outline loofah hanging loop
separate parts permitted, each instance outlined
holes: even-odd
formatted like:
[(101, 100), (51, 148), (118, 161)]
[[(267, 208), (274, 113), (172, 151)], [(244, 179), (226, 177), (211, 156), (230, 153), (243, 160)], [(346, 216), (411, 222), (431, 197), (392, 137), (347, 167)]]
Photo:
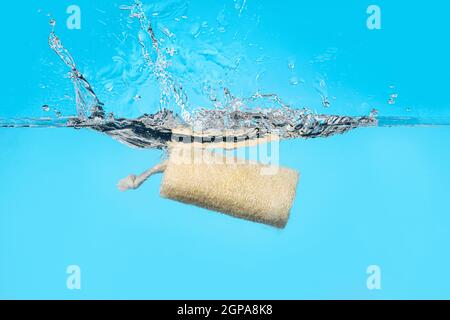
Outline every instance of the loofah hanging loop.
[(147, 170), (141, 174), (137, 176), (135, 175), (130, 175), (123, 179), (118, 182), (117, 186), (119, 190), (123, 192), (127, 191), (131, 189), (136, 189), (140, 187), (147, 179), (156, 174), (164, 172), (167, 166), (167, 160), (164, 161)]

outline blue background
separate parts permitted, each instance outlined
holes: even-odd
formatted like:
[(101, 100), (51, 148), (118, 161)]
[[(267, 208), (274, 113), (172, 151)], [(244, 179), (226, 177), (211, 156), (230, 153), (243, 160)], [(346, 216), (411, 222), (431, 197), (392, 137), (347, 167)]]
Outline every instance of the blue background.
[[(280, 163), (302, 172), (297, 196), (286, 230), (279, 230), (159, 198), (160, 177), (154, 177), (136, 192), (119, 193), (115, 186), (118, 180), (132, 172), (139, 172), (159, 162), (161, 152), (153, 150), (133, 150), (95, 132), (64, 129), (0, 129), (0, 298), (46, 298), (69, 299), (92, 298), (270, 298), (350, 298), (363, 299), (450, 298), (449, 215), (448, 191), (450, 183), (450, 127), (430, 128), (368, 128), (325, 139), (288, 141), (281, 144)], [(276, 92), (291, 102), (310, 105), (318, 112), (366, 115), (371, 108), (378, 108), (381, 115), (438, 116), (450, 117), (450, 104), (447, 97), (450, 69), (450, 44), (447, 19), (450, 6), (442, 1), (422, 1), (407, 5), (402, 1), (374, 1), (382, 9), (382, 30), (369, 31), (366, 27), (368, 1), (257, 1), (248, 1), (247, 11), (258, 13), (261, 22), (253, 36), (269, 57), (262, 86)], [(47, 1), (41, 6), (29, 0), (20, 10), (10, 3), (4, 3), (0, 27), (4, 48), (0, 54), (0, 68), (2, 72), (0, 117), (43, 116), (41, 105), (72, 90), (60, 63), (47, 45), (49, 11), (59, 22), (59, 34), (95, 87), (102, 83), (95, 76), (98, 67), (110, 63), (113, 44), (108, 45), (107, 32), (120, 27), (113, 22), (121, 16), (116, 3), (108, 1), (76, 1), (82, 10), (82, 30), (64, 29), (68, 1)], [(326, 75), (330, 95), (337, 96), (329, 109), (321, 108), (319, 96), (306, 86), (318, 75)], [(189, 14), (208, 19), (215, 16), (226, 1), (191, 1)], [(382, 289), (371, 291), (366, 286), (368, 265), (379, 265), (382, 271)], [(66, 268), (70, 265), (81, 266), (81, 290), (68, 290)], [(289, 85), (288, 58), (295, 58), (297, 75), (306, 81), (305, 87)], [(310, 61), (330, 48), (337, 48), (337, 56), (330, 61), (318, 64)], [(393, 83), (399, 95), (396, 105), (387, 105)]]

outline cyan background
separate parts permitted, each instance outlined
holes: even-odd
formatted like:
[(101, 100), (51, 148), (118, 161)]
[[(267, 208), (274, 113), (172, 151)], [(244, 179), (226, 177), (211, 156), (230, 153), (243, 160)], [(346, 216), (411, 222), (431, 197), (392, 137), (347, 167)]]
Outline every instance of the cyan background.
[[(365, 299), (450, 298), (449, 216), (450, 156), (450, 128), (367, 128), (326, 139), (288, 141), (281, 144), (281, 164), (301, 171), (298, 193), (287, 228), (282, 231), (159, 198), (158, 192), (160, 177), (154, 177), (139, 190), (122, 194), (115, 187), (118, 180), (132, 172), (140, 172), (159, 161), (160, 152), (133, 150), (95, 132), (64, 129), (0, 129), (0, 298), (46, 298), (69, 299), (94, 298), (297, 298), (350, 298)], [(438, 115), (450, 117), (450, 108), (447, 96), (450, 70), (450, 44), (447, 19), (450, 3), (434, 0), (407, 4), (403, 1), (257, 1), (248, 0), (248, 10), (258, 9), (261, 21), (256, 38), (274, 58), (264, 85), (293, 101), (300, 95), (305, 103), (315, 101), (316, 111), (343, 114), (366, 114), (371, 107), (377, 107), (382, 115), (392, 114), (417, 116)], [(48, 92), (40, 88), (42, 83), (51, 83), (63, 91), (70, 87), (60, 73), (60, 62), (47, 46), (48, 11), (59, 21), (61, 38), (74, 55), (81, 69), (95, 72), (95, 65), (108, 62), (111, 48), (101, 40), (106, 30), (98, 19), (114, 21), (118, 3), (111, 1), (23, 1), (20, 7), (13, 3), (2, 3), (0, 68), (2, 72), (0, 117), (42, 116), (41, 105), (49, 99)], [(337, 97), (331, 108), (324, 111), (317, 96), (304, 96), (288, 83), (287, 56), (296, 58), (300, 74), (303, 67), (319, 72), (326, 70), (330, 94)], [(66, 6), (77, 3), (82, 9), (82, 30), (64, 30)], [(208, 17), (222, 7), (223, 1), (191, 1), (191, 14)], [(378, 4), (382, 11), (382, 30), (370, 31), (366, 28), (366, 9), (369, 4)], [(382, 269), (382, 290), (371, 291), (366, 288), (366, 268), (374, 263)], [(81, 266), (82, 290), (66, 289), (66, 267), (73, 264)], [(309, 60), (329, 48), (338, 48), (338, 57), (327, 65), (311, 66)], [(400, 96), (395, 106), (386, 104), (392, 83)], [(301, 75), (308, 82), (312, 74)]]

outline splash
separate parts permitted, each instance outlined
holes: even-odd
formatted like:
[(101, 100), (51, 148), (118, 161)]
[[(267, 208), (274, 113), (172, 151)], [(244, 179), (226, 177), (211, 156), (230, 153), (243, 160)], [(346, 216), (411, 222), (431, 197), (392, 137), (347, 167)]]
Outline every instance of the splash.
[(76, 108), (77, 114), (80, 119), (86, 119), (89, 114), (93, 116), (104, 117), (103, 104), (99, 99), (90, 84), (81, 72), (77, 68), (75, 61), (69, 51), (65, 48), (60, 40), (55, 33), (56, 20), (50, 20), (51, 30), (48, 41), (50, 47), (70, 69), (70, 77), (73, 83), (76, 96)]
[[(49, 38), (49, 46), (59, 57), (70, 71), (69, 75), (74, 87), (76, 99), (76, 117), (0, 120), (0, 127), (18, 128), (47, 127), (88, 128), (105, 134), (131, 147), (165, 149), (175, 134), (182, 129), (186, 132), (184, 142), (198, 142), (210, 144), (231, 139), (236, 142), (261, 139), (275, 132), (281, 139), (329, 137), (363, 127), (402, 125), (417, 125), (427, 122), (411, 118), (380, 118), (375, 111), (367, 116), (358, 117), (317, 114), (306, 108), (297, 109), (286, 104), (277, 94), (257, 92), (249, 97), (240, 97), (235, 95), (225, 86), (221, 87), (222, 100), (217, 95), (218, 89), (210, 83), (207, 91), (209, 100), (213, 104), (212, 108), (202, 107), (191, 108), (187, 93), (182, 84), (184, 78), (175, 76), (170, 70), (174, 52), (162, 46), (157, 36), (152, 21), (146, 14), (141, 1), (135, 0), (131, 6), (120, 6), (121, 10), (128, 11), (130, 18), (138, 22), (139, 27), (137, 38), (145, 65), (150, 70), (149, 77), (155, 77), (160, 92), (159, 111), (153, 114), (144, 114), (137, 118), (132, 119), (117, 117), (112, 113), (106, 114), (103, 104), (86, 78), (78, 69), (74, 58), (55, 33), (56, 21), (50, 20), (51, 30)], [(320, 81), (316, 89), (322, 98), (322, 104), (326, 107), (330, 106), (325, 81)], [(169, 38), (176, 37), (168, 28), (160, 27), (162, 33)], [(243, 1), (238, 7), (240, 17), (245, 9), (247, 2)], [(223, 59), (218, 59), (220, 66), (226, 65)], [(228, 65), (231, 69), (238, 67), (239, 61), (236, 66)], [(221, 78), (216, 82), (221, 84)]]
[[(136, 0), (132, 6), (121, 6), (121, 10), (128, 10), (130, 13), (130, 17), (138, 20), (140, 27), (138, 35), (138, 40), (141, 47), (143, 57), (151, 71), (155, 76), (158, 82), (160, 91), (160, 109), (170, 108), (174, 104), (178, 107), (181, 115), (185, 121), (190, 121), (190, 115), (188, 109), (188, 98), (186, 93), (184, 92), (183, 87), (168, 70), (169, 63), (165, 54), (161, 49), (153, 28), (151, 21), (147, 16), (143, 8), (141, 1)], [(165, 32), (170, 37), (170, 32), (166, 28)]]

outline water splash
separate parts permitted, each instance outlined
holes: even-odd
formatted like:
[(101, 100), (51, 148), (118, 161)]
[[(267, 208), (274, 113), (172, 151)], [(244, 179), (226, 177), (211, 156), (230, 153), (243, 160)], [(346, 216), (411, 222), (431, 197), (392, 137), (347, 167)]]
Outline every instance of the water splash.
[(315, 83), (314, 87), (317, 92), (320, 96), (322, 101), (322, 106), (326, 108), (330, 107), (331, 105), (330, 101), (329, 101), (327, 84), (324, 78), (318, 78)]
[[(177, 82), (175, 78), (168, 70), (169, 63), (166, 55), (174, 55), (169, 51), (165, 52), (161, 49), (153, 28), (152, 22), (147, 16), (143, 8), (141, 1), (135, 0), (133, 6), (121, 6), (121, 10), (128, 10), (130, 13), (130, 18), (134, 18), (138, 20), (140, 27), (138, 35), (138, 40), (142, 50), (142, 54), (148, 66), (158, 81), (160, 92), (160, 110), (165, 109), (170, 109), (174, 104), (179, 107), (181, 115), (185, 121), (190, 121), (190, 116), (188, 108), (188, 99), (187, 95), (184, 91), (181, 83)], [(163, 32), (170, 38), (172, 34), (166, 27)]]
[[(180, 117), (172, 111), (166, 109), (151, 115), (145, 114), (136, 119), (118, 118), (100, 120), (93, 118), (84, 120), (77, 117), (72, 117), (56, 119), (50, 118), (29, 119), (25, 118), (4, 121), (0, 120), (0, 128), (73, 128), (77, 129), (88, 128), (105, 134), (124, 144), (134, 148), (149, 148), (166, 149), (168, 145), (175, 137), (184, 143), (199, 142), (205, 144), (211, 144), (224, 141), (238, 142), (261, 139), (273, 133), (277, 134), (282, 139), (327, 137), (344, 133), (356, 128), (373, 126), (377, 126), (377, 119), (369, 116), (356, 117), (321, 115), (313, 115), (305, 110), (286, 108), (281, 109), (238, 110), (230, 112), (223, 110), (210, 110), (206, 109), (199, 111), (197, 119), (202, 119), (203, 126), (194, 130)], [(188, 129), (189, 133), (179, 135), (180, 129)]]
[[(152, 21), (145, 12), (141, 1), (135, 0), (131, 6), (120, 6), (121, 10), (128, 11), (131, 18), (138, 20), (139, 26), (137, 39), (146, 66), (150, 71), (149, 75), (156, 78), (160, 92), (159, 111), (153, 114), (146, 114), (134, 119), (115, 117), (113, 113), (106, 114), (103, 104), (88, 81), (78, 69), (70, 52), (65, 48), (55, 32), (56, 20), (50, 20), (51, 29), (49, 40), (49, 46), (60, 58), (70, 70), (70, 77), (75, 88), (77, 116), (52, 118), (0, 120), (0, 128), (33, 128), (44, 127), (59, 128), (63, 127), (79, 129), (86, 128), (103, 133), (131, 147), (165, 149), (173, 138), (175, 133), (179, 136), (180, 129), (185, 129), (183, 143), (198, 142), (209, 144), (222, 141), (240, 141), (261, 139), (275, 132), (282, 139), (327, 137), (344, 133), (356, 128), (377, 126), (416, 125), (428, 123), (422, 119), (406, 118), (381, 118), (374, 112), (367, 116), (355, 117), (317, 114), (305, 108), (294, 108), (286, 104), (277, 94), (257, 92), (249, 97), (240, 97), (232, 93), (220, 78), (203, 84), (203, 88), (214, 108), (199, 107), (190, 109), (188, 95), (182, 85), (183, 77), (176, 77), (169, 70), (175, 51), (163, 47), (157, 37)], [(325, 79), (318, 79), (315, 90), (320, 94), (324, 108), (330, 106)], [(214, 63), (228, 70), (236, 70), (240, 63), (239, 59), (233, 64), (218, 54)], [(161, 31), (168, 39), (176, 37), (168, 28), (159, 26)], [(247, 4), (244, 0), (236, 8), (241, 16)], [(201, 54), (208, 55), (216, 55), (214, 48), (208, 47)], [(292, 71), (296, 65), (289, 63), (288, 68)], [(141, 100), (141, 95), (134, 95), (134, 100)], [(162, 12), (154, 12), (153, 17), (159, 16)], [(44, 105), (44, 111), (50, 110), (50, 106)], [(195, 30), (194, 37), (201, 31)], [(429, 121), (434, 125), (440, 122)], [(199, 28), (208, 28), (202, 24)]]
[(56, 20), (50, 20), (51, 30), (48, 41), (50, 47), (70, 69), (70, 77), (72, 80), (74, 86), (76, 97), (76, 106), (77, 114), (80, 119), (86, 119), (87, 117), (92, 115), (102, 117), (104, 116), (103, 109), (103, 104), (96, 95), (92, 87), (85, 77), (76, 67), (75, 61), (69, 51), (65, 48), (60, 40), (55, 33)]

